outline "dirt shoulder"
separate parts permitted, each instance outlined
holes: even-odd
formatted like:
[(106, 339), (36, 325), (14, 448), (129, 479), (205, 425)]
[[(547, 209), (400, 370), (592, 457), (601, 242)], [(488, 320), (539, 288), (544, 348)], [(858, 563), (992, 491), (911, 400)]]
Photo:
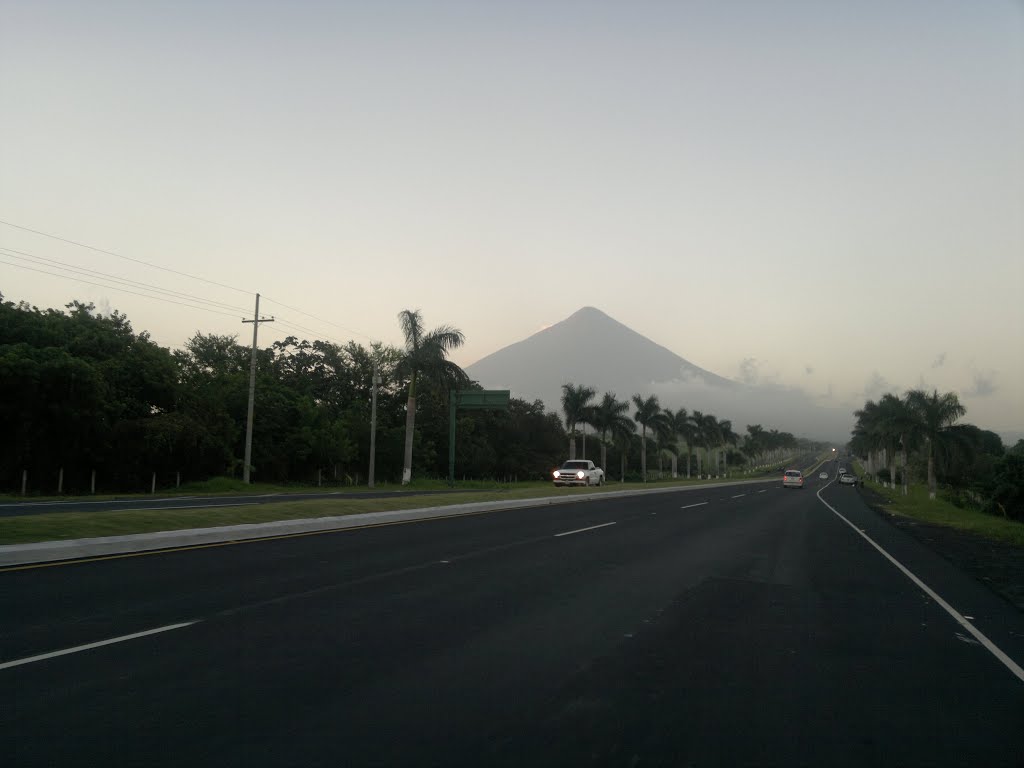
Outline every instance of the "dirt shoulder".
[(896, 514), (887, 509), (885, 497), (869, 488), (859, 488), (858, 491), (871, 508), (893, 525), (911, 535), (961, 569), (969, 573), (1024, 613), (1024, 549), (1008, 544), (991, 540), (973, 533), (946, 526), (923, 522)]

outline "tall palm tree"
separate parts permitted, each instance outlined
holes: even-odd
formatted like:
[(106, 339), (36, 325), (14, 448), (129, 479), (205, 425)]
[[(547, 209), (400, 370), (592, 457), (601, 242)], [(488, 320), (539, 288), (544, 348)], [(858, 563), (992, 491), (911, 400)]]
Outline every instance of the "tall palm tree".
[(561, 385), (563, 393), (561, 400), (566, 422), (566, 427), (569, 434), (569, 460), (575, 459), (575, 437), (577, 424), (584, 422), (590, 417), (591, 402), (596, 395), (596, 389), (583, 385), (577, 386), (571, 383)]
[(885, 393), (879, 401), (875, 412), (876, 418), (874, 428), (878, 443), (885, 449), (888, 462), (892, 487), (896, 487), (897, 449), (901, 449), (901, 455), (903, 470), (903, 494), (906, 495), (908, 485), (906, 456), (908, 445), (917, 433), (913, 414), (906, 401), (890, 393)]
[[(720, 443), (720, 434), (718, 420), (713, 414), (704, 414), (698, 411), (693, 411), (692, 418), (696, 426), (696, 438), (699, 445), (705, 449), (708, 474), (710, 477), (712, 449)], [(698, 473), (702, 475), (700, 467), (698, 463)]]
[(645, 399), (638, 394), (633, 394), (632, 401), (637, 409), (634, 415), (634, 420), (642, 426), (641, 442), (641, 470), (643, 481), (647, 482), (646, 461), (646, 437), (648, 428), (657, 428), (658, 423), (664, 419), (657, 396), (651, 395)]
[(739, 439), (739, 435), (732, 430), (731, 424), (731, 420), (723, 420), (718, 423), (718, 429), (719, 445), (722, 449), (722, 456), (724, 460), (724, 468), (723, 475), (728, 477), (728, 456), (727, 447), (731, 445), (735, 447)]
[(623, 417), (617, 420), (612, 430), (613, 439), (620, 451), (621, 462), (620, 471), (620, 482), (624, 482), (626, 467), (627, 456), (635, 438), (635, 423), (627, 417)]
[(676, 476), (676, 462), (677, 458), (675, 441), (674, 418), (672, 411), (664, 409), (654, 424), (654, 432), (657, 442), (658, 453), (659, 473), (662, 473), (664, 453), (668, 453), (671, 457), (673, 478)]
[(693, 447), (697, 438), (697, 427), (692, 414), (687, 414), (686, 409), (681, 409), (675, 413), (675, 430), (677, 434), (686, 445), (686, 475), (689, 480), (691, 476), (691, 459), (693, 451)]
[(633, 431), (633, 423), (628, 417), (629, 403), (618, 401), (613, 393), (605, 392), (600, 403), (593, 408), (590, 417), (590, 422), (601, 435), (601, 467), (607, 472), (607, 443), (609, 434), (614, 434), (617, 427), (628, 427), (629, 431)]
[(422, 317), (419, 310), (403, 310), (398, 316), (404, 339), (404, 353), (396, 368), (396, 375), (409, 381), (406, 422), (405, 448), (402, 481), (403, 485), (410, 482), (415, 421), (417, 379), (423, 376), (436, 381), (444, 388), (464, 386), (470, 379), (458, 365), (447, 359), (448, 353), (464, 344), (464, 333), (450, 325), (442, 325), (428, 332), (424, 329)]
[(879, 446), (879, 435), (878, 424), (880, 420), (878, 404), (869, 399), (862, 408), (855, 411), (856, 422), (852, 433), (851, 448), (857, 453), (866, 457), (866, 470), (869, 475), (875, 475), (874, 459), (875, 453)]
[(960, 403), (956, 394), (951, 392), (940, 395), (935, 389), (932, 393), (921, 390), (910, 390), (904, 399), (912, 414), (917, 432), (927, 444), (927, 470), (929, 494), (929, 499), (936, 499), (935, 459), (938, 451), (945, 452), (964, 442), (961, 430), (957, 429), (956, 421), (966, 413), (966, 408)]

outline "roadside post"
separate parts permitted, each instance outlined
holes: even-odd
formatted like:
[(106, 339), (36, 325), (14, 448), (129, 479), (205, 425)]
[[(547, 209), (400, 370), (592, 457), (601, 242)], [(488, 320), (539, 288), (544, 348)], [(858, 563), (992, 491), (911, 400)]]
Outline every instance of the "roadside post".
[(449, 444), (449, 464), (448, 485), (453, 488), (455, 473), (455, 455), (456, 415), (458, 409), (469, 410), (497, 410), (508, 411), (510, 399), (510, 390), (452, 390), (449, 397), (450, 405)]

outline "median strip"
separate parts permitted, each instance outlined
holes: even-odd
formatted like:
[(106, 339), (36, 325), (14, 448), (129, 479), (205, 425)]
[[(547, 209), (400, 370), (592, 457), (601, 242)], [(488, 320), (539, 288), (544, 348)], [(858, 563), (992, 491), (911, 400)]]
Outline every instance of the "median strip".
[(554, 537), (561, 537), (606, 527), (617, 524), (614, 521), (607, 523), (588, 527), (560, 533), (554, 535)]
[(198, 621), (191, 621), (161, 627), (70, 648), (7, 662), (0, 663), (0, 670), (24, 665), (105, 646), (186, 627), (198, 623)]

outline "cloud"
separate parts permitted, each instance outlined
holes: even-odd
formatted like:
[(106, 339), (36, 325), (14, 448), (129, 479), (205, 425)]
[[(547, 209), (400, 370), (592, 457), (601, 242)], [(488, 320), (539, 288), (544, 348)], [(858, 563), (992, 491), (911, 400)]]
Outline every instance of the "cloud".
[(985, 373), (975, 372), (973, 376), (974, 380), (973, 385), (963, 392), (965, 396), (982, 398), (987, 397), (996, 392), (997, 388), (995, 384), (995, 376), (994, 372)]
[(876, 399), (885, 393), (894, 391), (894, 387), (875, 369), (865, 382), (864, 394), (867, 399)]
[(938, 368), (943, 366), (945, 362), (947, 354), (946, 352), (940, 352), (936, 357), (931, 366), (932, 369)]
[(759, 379), (759, 368), (760, 364), (758, 360), (752, 357), (746, 357), (739, 363), (739, 373), (738, 378), (741, 382), (749, 385), (753, 385), (757, 383)]

